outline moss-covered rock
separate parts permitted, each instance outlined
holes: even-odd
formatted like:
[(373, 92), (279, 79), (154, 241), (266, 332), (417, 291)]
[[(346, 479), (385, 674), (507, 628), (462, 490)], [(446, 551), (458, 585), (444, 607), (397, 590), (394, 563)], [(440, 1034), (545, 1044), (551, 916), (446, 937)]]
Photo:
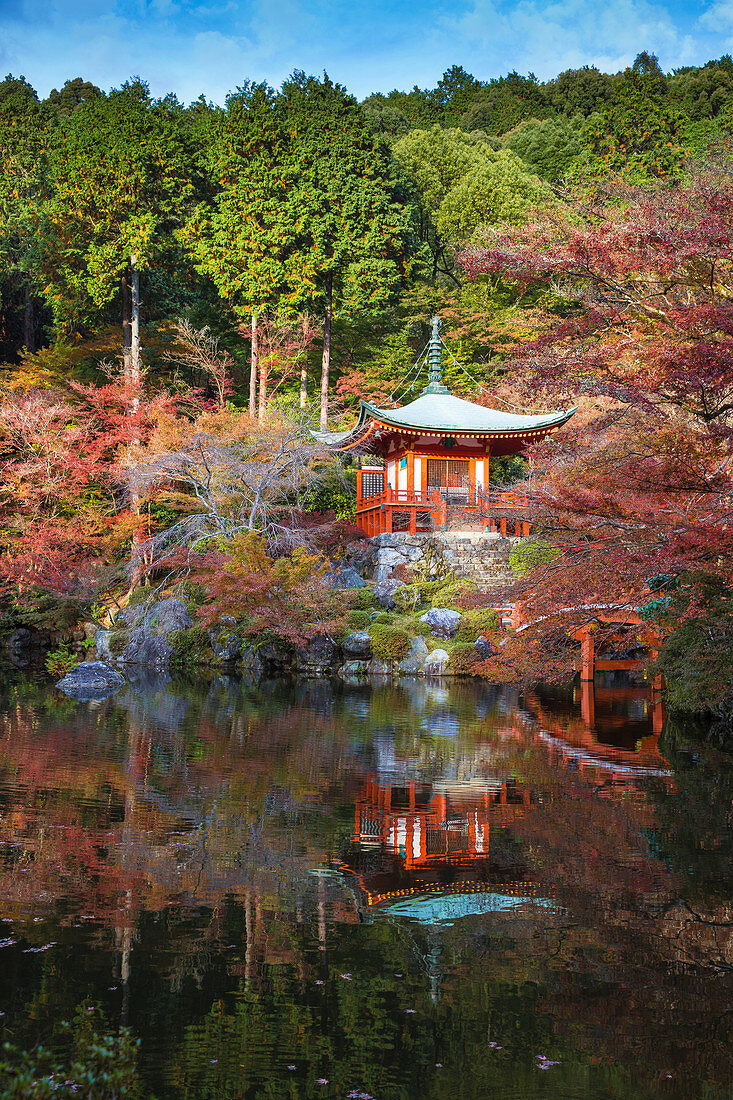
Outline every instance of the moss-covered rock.
[(172, 651), (171, 663), (179, 666), (189, 664), (209, 664), (214, 662), (214, 654), (208, 634), (205, 628), (199, 624), (195, 624), (187, 628), (171, 632), (167, 637), (168, 644)]
[(497, 630), (499, 626), (498, 616), (493, 608), (478, 608), (462, 612), (461, 618), (458, 630), (455, 636), (458, 643), (474, 643), (477, 637), (489, 634)]
[(371, 637), (373, 654), (375, 659), (383, 661), (400, 661), (409, 653), (411, 639), (408, 633), (399, 627), (378, 623), (374, 623), (370, 629), (369, 633)]

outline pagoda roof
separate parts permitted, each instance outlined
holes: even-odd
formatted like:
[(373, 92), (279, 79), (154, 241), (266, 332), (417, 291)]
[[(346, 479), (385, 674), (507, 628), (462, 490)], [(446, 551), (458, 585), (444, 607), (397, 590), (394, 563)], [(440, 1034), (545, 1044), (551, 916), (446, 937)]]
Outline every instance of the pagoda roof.
[(362, 399), (358, 418), (353, 427), (343, 432), (314, 432), (314, 437), (324, 444), (346, 449), (359, 443), (368, 434), (371, 427), (382, 426), (409, 434), (444, 434), (482, 437), (541, 435), (567, 422), (575, 414), (576, 408), (539, 414), (522, 414), (492, 409), (446, 393), (424, 393), (408, 404), (397, 408), (384, 409)]

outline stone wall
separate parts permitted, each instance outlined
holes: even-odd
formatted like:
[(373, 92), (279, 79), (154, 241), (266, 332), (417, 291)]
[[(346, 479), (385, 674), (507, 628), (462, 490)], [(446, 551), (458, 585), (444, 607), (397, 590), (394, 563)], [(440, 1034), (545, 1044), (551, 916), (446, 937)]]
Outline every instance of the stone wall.
[(377, 548), (371, 578), (380, 584), (390, 580), (398, 567), (404, 567), (408, 573), (415, 571), (437, 576), (441, 570), (453, 572), (457, 579), (472, 579), (482, 589), (503, 588), (517, 580), (509, 565), (509, 554), (517, 538), (503, 538), (497, 533), (456, 531), (411, 535), (403, 533), (383, 534), (374, 537), (371, 541)]

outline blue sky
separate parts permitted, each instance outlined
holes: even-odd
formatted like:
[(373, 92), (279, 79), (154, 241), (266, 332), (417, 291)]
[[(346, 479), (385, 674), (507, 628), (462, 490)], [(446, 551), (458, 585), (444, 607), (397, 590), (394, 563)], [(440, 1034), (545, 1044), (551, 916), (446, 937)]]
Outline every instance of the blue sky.
[(42, 95), (78, 74), (106, 89), (138, 74), (148, 81), (155, 96), (172, 90), (186, 103), (203, 92), (207, 98), (222, 103), (226, 94), (248, 78), (278, 85), (295, 67), (319, 74), (324, 70), (360, 97), (371, 91), (433, 86), (446, 68), (459, 63), (482, 80), (514, 70), (546, 79), (567, 68), (589, 63), (612, 72), (626, 65), (644, 48), (657, 54), (664, 69), (702, 62), (733, 50), (733, 0), (686, 3), (681, 0), (427, 0), (197, 0), (0, 0), (0, 72), (26, 76)]

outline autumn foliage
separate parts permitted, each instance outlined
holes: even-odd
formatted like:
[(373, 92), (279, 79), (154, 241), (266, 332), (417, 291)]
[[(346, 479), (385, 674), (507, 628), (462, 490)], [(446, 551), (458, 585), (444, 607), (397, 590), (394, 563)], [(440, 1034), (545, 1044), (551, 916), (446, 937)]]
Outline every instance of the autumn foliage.
[[(678, 189), (617, 187), (591, 196), (584, 205), (568, 203), (518, 229), (490, 235), (482, 245), (464, 251), (459, 258), (470, 279), (499, 274), (522, 285), (545, 284), (565, 299), (564, 317), (547, 315), (530, 339), (517, 344), (515, 364), (526, 388), (557, 402), (576, 400), (581, 404), (582, 423), (533, 450), (531, 476), (521, 488), (535, 526), (558, 547), (559, 555), (526, 575), (521, 594), (528, 619), (538, 621), (525, 640), (591, 618), (594, 606), (647, 612), (665, 634), (677, 629), (663, 614), (669, 599), (657, 599), (657, 591), (694, 587), (693, 576), (702, 573), (729, 582), (733, 574), (733, 549), (730, 445), (733, 392), (733, 181), (725, 164), (699, 174)], [(525, 665), (528, 649), (537, 649), (528, 671), (548, 671), (556, 648), (544, 643), (522, 648)], [(699, 615), (700, 601), (690, 595), (683, 615)], [(721, 698), (733, 686), (721, 682)]]

